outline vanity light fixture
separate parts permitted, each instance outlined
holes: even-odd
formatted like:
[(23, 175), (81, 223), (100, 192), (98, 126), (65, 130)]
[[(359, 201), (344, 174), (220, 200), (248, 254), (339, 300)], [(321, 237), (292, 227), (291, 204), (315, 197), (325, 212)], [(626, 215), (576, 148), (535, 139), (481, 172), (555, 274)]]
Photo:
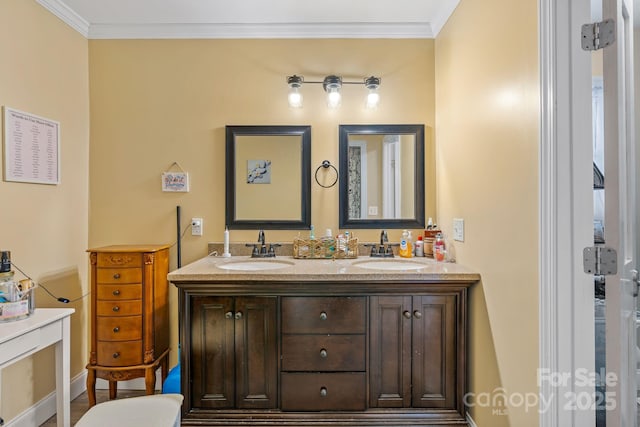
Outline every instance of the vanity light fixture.
[(293, 75), (287, 77), (287, 83), (289, 87), (288, 101), (291, 108), (301, 108), (303, 98), (300, 89), (303, 83), (314, 84), (322, 84), (324, 89), (327, 94), (327, 103), (328, 107), (334, 109), (340, 106), (341, 102), (341, 90), (343, 85), (348, 84), (362, 84), (367, 88), (368, 92), (366, 99), (366, 107), (370, 109), (374, 109), (378, 106), (380, 98), (378, 91), (381, 82), (381, 78), (373, 76), (368, 77), (359, 82), (343, 81), (342, 77), (334, 75), (327, 76), (321, 81), (305, 81), (303, 76)]

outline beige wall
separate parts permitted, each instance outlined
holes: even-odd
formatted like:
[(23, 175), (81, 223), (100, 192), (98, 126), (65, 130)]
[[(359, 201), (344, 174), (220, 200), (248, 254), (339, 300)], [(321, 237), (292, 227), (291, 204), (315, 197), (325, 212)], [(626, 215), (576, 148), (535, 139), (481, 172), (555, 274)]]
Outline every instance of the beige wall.
[[(183, 241), (183, 264), (206, 255), (207, 241), (222, 241), (224, 228), (225, 160), (225, 125), (312, 125), (311, 163), (313, 172), (325, 158), (338, 165), (338, 124), (385, 123), (434, 125), (434, 40), (94, 40), (89, 42), (91, 95), (90, 221), (89, 232), (91, 246), (119, 243), (162, 243), (175, 241), (175, 206), (181, 205), (184, 227), (190, 217), (204, 217), (204, 237), (192, 237), (188, 231)], [(303, 85), (304, 109), (288, 108), (286, 75), (303, 74), (307, 80), (319, 80), (333, 72), (351, 80), (371, 75), (382, 76), (381, 103), (377, 110), (370, 111), (364, 108), (366, 90), (360, 85), (344, 85), (342, 107), (337, 110), (328, 110), (321, 85)], [(317, 230), (338, 229), (338, 186), (326, 189), (313, 182), (312, 187), (312, 222)], [(191, 189), (190, 193), (165, 193), (161, 192), (160, 175), (176, 160), (190, 175)], [(267, 241), (291, 241), (300, 231), (266, 231)], [(231, 230), (231, 242), (256, 241), (256, 230)], [(172, 289), (172, 346), (176, 349), (177, 335), (176, 290)], [(379, 230), (355, 230), (356, 235), (374, 242), (379, 236)], [(402, 230), (391, 230), (389, 238), (398, 242)], [(283, 194), (273, 203), (286, 203), (288, 195)], [(431, 135), (426, 135), (427, 148), (432, 147)], [(176, 264), (176, 254), (172, 249), (172, 269)], [(170, 356), (175, 364), (176, 351)]]
[[(465, 241), (453, 244), (458, 262), (479, 271), (483, 281), (470, 292), (469, 391), (477, 397), (481, 392), (497, 397), (502, 391), (511, 396), (537, 392), (536, 370), (538, 366), (538, 178), (539, 100), (537, 1), (486, 0), (481, 2), (462, 1), (436, 39), (436, 135), (438, 199), (438, 220), (450, 236), (452, 218), (463, 218), (465, 222)], [(477, 399), (470, 412), (479, 427), (532, 427), (538, 425), (537, 407), (526, 411), (523, 405), (509, 406), (502, 412), (500, 407), (484, 407)]]
[[(2, 60), (0, 71), (0, 105), (28, 112), (61, 122), (61, 183), (57, 185), (42, 185), (0, 181), (0, 194), (3, 204), (0, 215), (0, 247), (12, 251), (12, 261), (56, 295), (72, 299), (80, 297), (88, 291), (87, 278), (88, 259), (84, 252), (88, 241), (88, 167), (89, 143), (88, 43), (86, 39), (31, 0), (5, 0), (0, 3), (0, 53)], [(54, 390), (54, 353), (51, 348), (2, 371), (2, 386), (0, 404), (0, 414), (7, 422)], [(88, 306), (86, 298), (69, 305), (62, 305), (40, 290), (36, 294), (36, 307), (72, 307), (76, 309), (71, 322), (71, 373), (73, 377), (84, 371), (87, 355), (87, 326)]]

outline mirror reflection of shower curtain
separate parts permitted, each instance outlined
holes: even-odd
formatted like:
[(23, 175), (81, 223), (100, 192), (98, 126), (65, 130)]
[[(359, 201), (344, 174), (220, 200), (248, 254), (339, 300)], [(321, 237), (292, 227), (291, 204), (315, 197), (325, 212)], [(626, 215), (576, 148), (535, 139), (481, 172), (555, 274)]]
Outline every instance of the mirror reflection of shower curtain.
[(355, 146), (350, 143), (348, 150), (348, 174), (349, 180), (348, 187), (349, 191), (348, 198), (348, 218), (362, 218), (361, 204), (362, 198), (362, 146)]

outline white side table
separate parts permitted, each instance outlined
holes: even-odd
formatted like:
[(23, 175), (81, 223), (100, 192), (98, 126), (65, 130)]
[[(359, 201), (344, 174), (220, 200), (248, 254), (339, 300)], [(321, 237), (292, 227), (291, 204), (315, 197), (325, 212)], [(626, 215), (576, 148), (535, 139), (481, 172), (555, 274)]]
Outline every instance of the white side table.
[(26, 319), (4, 323), (0, 323), (0, 370), (55, 343), (56, 387), (57, 415), (57, 427), (70, 427), (70, 315), (76, 310), (72, 309), (42, 308), (37, 310)]

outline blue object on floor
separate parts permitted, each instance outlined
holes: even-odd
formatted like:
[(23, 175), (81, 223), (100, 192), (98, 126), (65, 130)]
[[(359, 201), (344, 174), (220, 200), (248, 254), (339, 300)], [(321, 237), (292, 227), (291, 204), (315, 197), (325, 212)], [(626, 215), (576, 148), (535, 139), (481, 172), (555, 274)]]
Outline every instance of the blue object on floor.
[(171, 369), (168, 374), (163, 384), (162, 391), (163, 394), (181, 394), (180, 377), (180, 363)]

